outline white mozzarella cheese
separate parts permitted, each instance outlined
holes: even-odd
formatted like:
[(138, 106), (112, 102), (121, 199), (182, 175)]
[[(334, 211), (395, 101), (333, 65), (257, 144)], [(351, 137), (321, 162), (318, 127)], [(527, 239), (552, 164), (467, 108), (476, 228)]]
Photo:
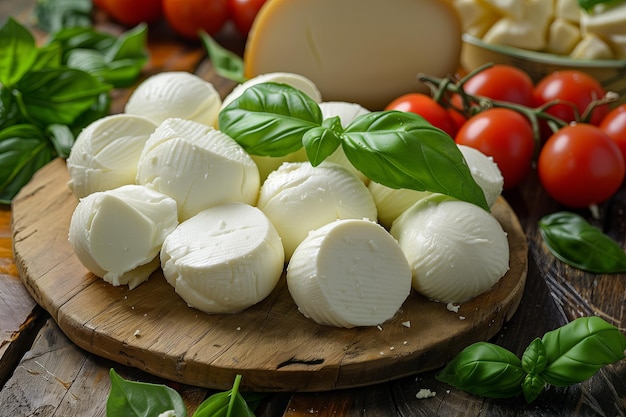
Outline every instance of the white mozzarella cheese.
[(80, 198), (97, 191), (103, 191), (134, 183), (137, 170), (137, 163), (146, 141), (156, 127), (153, 122), (141, 116), (122, 114), (115, 114), (97, 120), (86, 127), (78, 135), (67, 160), (67, 166), (70, 177), (68, 186), (75, 195)]
[(488, 212), (473, 204), (461, 201), (439, 194), (434, 194), (421, 200), (403, 213), (392, 225), (391, 233), (397, 240), (409, 262), (412, 272), (412, 286), (418, 292), (431, 299), (446, 303), (458, 303), (466, 301), (490, 289), (509, 270), (509, 246), (506, 234), (497, 220)]
[(546, 49), (547, 52), (553, 53), (561, 55), (566, 55), (570, 54), (576, 45), (581, 39), (580, 27), (576, 24), (561, 18), (557, 18), (550, 24), (548, 42)]
[(502, 14), (488, 5), (478, 0), (454, 0), (453, 2), (454, 6), (458, 13), (461, 20), (464, 33), (467, 33), (476, 37), (482, 37), (489, 27), (502, 17)]
[(218, 116), (221, 104), (221, 98), (213, 84), (194, 74), (183, 71), (160, 72), (147, 78), (132, 92), (125, 107), (125, 113), (140, 115), (152, 120), (157, 125), (169, 118), (181, 118), (196, 121), (211, 126), (216, 126)]
[(613, 59), (614, 54), (611, 48), (604, 39), (595, 34), (589, 33), (582, 37), (582, 39), (575, 46), (570, 55), (572, 58), (579, 59)]
[(390, 228), (394, 220), (402, 214), (407, 209), (419, 200), (431, 194), (431, 192), (425, 191), (420, 191), (402, 188), (398, 189), (389, 187), (373, 181), (369, 181), (368, 188), (376, 204), (378, 215), (378, 220), (385, 228)]
[(502, 192), (504, 183), (504, 179), (499, 168), (493, 159), (474, 148), (463, 145), (457, 145), (470, 169), (472, 177), (483, 191), (486, 200), (489, 206), (493, 205)]
[(180, 119), (168, 119), (155, 130), (146, 143), (138, 163), (137, 176), (137, 183), (148, 186), (175, 199), (178, 204), (180, 220), (184, 220), (205, 209), (226, 202), (240, 202), (255, 205), (260, 186), (259, 173), (255, 163), (242, 147), (226, 134), (209, 126), (196, 122)]
[(381, 324), (394, 316), (411, 291), (411, 272), (406, 258), (393, 237), (379, 225), (371, 221), (355, 219), (335, 221), (311, 232), (295, 251), (287, 268), (287, 282), (289, 291), (301, 313), (320, 324), (348, 328), (360, 326), (373, 326)]
[(555, 6), (554, 17), (565, 20), (578, 25), (581, 17), (581, 9), (579, 5), (578, 0), (555, 0)]
[(271, 173), (262, 185), (257, 205), (273, 223), (282, 239), (285, 250), (285, 259), (289, 260), (295, 249), (309, 232), (338, 219), (354, 218), (375, 220), (377, 216), (376, 208), (371, 195), (361, 180), (341, 166), (334, 164), (327, 164), (314, 167), (306, 163), (285, 163)]
[(254, 305), (269, 295), (276, 285), (284, 269), (284, 252), (280, 239), (273, 225), (259, 209), (242, 203), (227, 203), (204, 210), (183, 222), (166, 238), (161, 251), (161, 264), (165, 278), (189, 306), (208, 313), (235, 313)]
[(148, 279), (149, 275), (159, 267), (158, 253), (164, 240), (178, 225), (176, 202), (171, 198), (146, 187), (137, 185), (126, 185), (115, 189), (93, 193), (80, 200), (71, 218), (68, 235), (69, 241), (79, 261), (95, 275), (116, 286), (127, 284), (131, 289)]

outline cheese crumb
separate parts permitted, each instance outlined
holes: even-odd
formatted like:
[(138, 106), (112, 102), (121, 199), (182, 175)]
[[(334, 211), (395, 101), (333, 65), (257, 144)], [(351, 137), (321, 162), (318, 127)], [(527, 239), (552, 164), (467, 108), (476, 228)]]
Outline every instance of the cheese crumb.
[(416, 398), (419, 399), (423, 399), (430, 398), (436, 396), (436, 392), (432, 391), (428, 389), (420, 389), (416, 395)]
[(459, 320), (464, 320), (467, 318), (464, 316), (459, 316)]
[(136, 331), (135, 329), (134, 336), (136, 337), (140, 337), (140, 331), (138, 328)]
[(378, 325), (377, 328), (380, 332), (381, 331), (383, 330), (382, 326)]
[(410, 328), (411, 326), (411, 322), (409, 321), (404, 321), (406, 322), (402, 322), (402, 326), (407, 327), (405, 328)]
[(459, 311), (460, 306), (452, 303), (448, 303), (446, 307), (448, 311), (455, 312), (455, 313)]

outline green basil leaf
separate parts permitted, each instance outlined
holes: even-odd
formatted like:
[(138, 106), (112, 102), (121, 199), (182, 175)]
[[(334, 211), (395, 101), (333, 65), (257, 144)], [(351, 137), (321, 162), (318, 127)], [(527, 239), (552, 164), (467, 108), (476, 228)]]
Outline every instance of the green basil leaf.
[(53, 145), (56, 152), (59, 157), (63, 158), (67, 158), (75, 141), (75, 136), (68, 126), (59, 124), (55, 124), (48, 126), (47, 131), (50, 136), (50, 140)]
[(18, 124), (6, 128), (0, 131), (0, 203), (8, 204), (25, 184), (32, 178), (33, 174), (55, 157), (54, 151), (41, 130), (32, 125), (24, 124)]
[(545, 347), (541, 339), (537, 338), (531, 342), (525, 351), (522, 357), (522, 367), (524, 371), (530, 374), (537, 374), (543, 372), (547, 364), (547, 361)]
[(591, 273), (615, 273), (626, 272), (626, 254), (619, 244), (598, 229), (589, 224), (583, 217), (573, 213), (565, 212), (556, 212), (539, 219), (539, 229), (546, 245), (555, 257), (572, 266)]
[(111, 48), (116, 42), (116, 37), (107, 33), (96, 31), (88, 27), (71, 27), (61, 29), (51, 34), (48, 40), (48, 44), (59, 44), (64, 52), (63, 61), (65, 64), (67, 60), (67, 54), (74, 49), (92, 49), (103, 52)]
[(56, 43), (52, 44), (48, 44), (38, 48), (37, 53), (37, 58), (34, 64), (29, 71), (43, 70), (49, 68), (59, 68), (62, 64), (62, 53), (61, 46)]
[(317, 166), (337, 149), (341, 145), (341, 140), (338, 135), (342, 130), (340, 118), (336, 116), (331, 118), (324, 120), (321, 127), (316, 127), (308, 131), (304, 134), (302, 142), (306, 151), (308, 159), (313, 166)]
[(0, 83), (6, 87), (14, 86), (32, 66), (37, 58), (37, 49), (34, 38), (30, 31), (10, 17), (0, 29)]
[(110, 91), (111, 86), (103, 83), (93, 76), (83, 71), (64, 68), (51, 69), (28, 72), (19, 82), (16, 87), (21, 92), (22, 109), (30, 120), (34, 120), (44, 125), (57, 123), (71, 125), (77, 117), (90, 108), (97, 100), (101, 93)]
[(14, 97), (10, 88), (6, 88), (0, 85), (0, 130), (12, 125), (20, 123), (24, 121), (21, 117), (19, 107)]
[(544, 389), (546, 383), (539, 375), (535, 374), (527, 374), (522, 383), (522, 388), (525, 399), (528, 404), (534, 401)]
[(111, 388), (107, 399), (106, 410), (107, 416), (146, 417), (156, 416), (170, 410), (174, 410), (177, 417), (186, 417), (187, 413), (185, 405), (180, 395), (173, 389), (164, 385), (130, 381), (124, 379), (112, 369), (110, 370)]
[(462, 351), (441, 371), (436, 375), (436, 379), (449, 384), (464, 391), (485, 397), (498, 398), (505, 398), (515, 396), (522, 392), (521, 385), (526, 375), (522, 367), (521, 361), (511, 352), (497, 345), (485, 342), (478, 342), (469, 346)]
[(614, 363), (623, 359), (626, 348), (626, 337), (619, 329), (600, 318), (592, 316), (579, 318), (558, 329), (546, 333), (542, 339), (546, 351), (547, 365), (541, 375), (546, 382), (555, 386), (565, 386), (581, 382), (591, 377), (603, 366)]
[(624, 2), (624, 0), (578, 0), (579, 6), (586, 11), (589, 12), (597, 5), (601, 4), (605, 4), (609, 5), (618, 4)]
[(244, 75), (244, 64), (242, 58), (228, 49), (224, 48), (209, 35), (204, 31), (200, 31), (200, 38), (210, 58), (212, 66), (217, 74), (222, 77), (242, 84), (246, 79)]
[(218, 125), (221, 131), (233, 138), (249, 153), (253, 155), (270, 156), (285, 156), (302, 148), (302, 140), (305, 133), (312, 128), (321, 126), (323, 119), (321, 111), (317, 103), (303, 92), (284, 84), (270, 83), (261, 83), (248, 88), (238, 97), (221, 110), (218, 119)]
[(347, 157), (355, 168), (372, 180), (392, 188), (402, 188), (443, 193), (454, 198), (475, 204), (489, 211), (483, 191), (473, 178), (469, 168), (456, 144), (445, 132), (433, 126), (420, 116), (414, 113), (397, 111), (385, 111), (371, 113), (359, 116), (346, 127), (342, 136), (342, 146)]
[(214, 394), (201, 403), (194, 413), (192, 417), (255, 417), (253, 412), (242, 395), (239, 391), (239, 387), (241, 379), (241, 375), (237, 375), (233, 384), (233, 388), (230, 390)]
[(64, 27), (87, 27), (92, 25), (91, 15), (92, 5), (91, 0), (37, 0), (36, 6), (33, 15), (38, 26), (47, 32), (53, 32)]

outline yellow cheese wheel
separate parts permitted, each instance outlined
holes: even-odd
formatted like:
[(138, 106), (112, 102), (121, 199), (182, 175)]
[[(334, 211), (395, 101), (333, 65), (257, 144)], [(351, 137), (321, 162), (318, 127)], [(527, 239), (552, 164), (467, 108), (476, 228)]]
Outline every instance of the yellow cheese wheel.
[(269, 0), (259, 12), (249, 35), (244, 53), (245, 75), (249, 78), (266, 73), (279, 71), (297, 73), (309, 78), (317, 85), (324, 101), (344, 101), (357, 103), (371, 110), (380, 110), (398, 96), (410, 92), (425, 92), (428, 88), (416, 78), (421, 73), (442, 77), (452, 74), (458, 69), (462, 31), (458, 14), (448, 0)]

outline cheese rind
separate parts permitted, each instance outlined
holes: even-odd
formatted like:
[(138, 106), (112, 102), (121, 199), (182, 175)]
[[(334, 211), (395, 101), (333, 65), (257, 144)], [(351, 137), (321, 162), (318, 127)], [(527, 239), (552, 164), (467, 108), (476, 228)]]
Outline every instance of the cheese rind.
[(67, 160), (67, 166), (70, 177), (68, 187), (79, 198), (83, 197), (94, 192), (107, 190), (134, 183), (137, 170), (137, 164), (145, 143), (150, 135), (156, 129), (156, 124), (141, 116), (122, 114), (115, 114), (99, 119), (85, 127), (78, 135)]
[(466, 301), (490, 289), (509, 270), (509, 246), (506, 234), (496, 219), (488, 212), (473, 204), (461, 201), (439, 194), (434, 194), (419, 201), (400, 216), (392, 225), (391, 233), (398, 241), (411, 267), (413, 279), (411, 284), (415, 290), (428, 298), (445, 303), (458, 303)]
[(152, 272), (159, 267), (158, 254), (164, 240), (178, 225), (176, 203), (173, 199), (146, 187), (135, 185), (126, 185), (115, 189), (93, 193), (80, 200), (71, 217), (68, 235), (69, 242), (80, 262), (95, 275), (116, 286), (128, 284), (131, 289), (147, 279)]
[(423, 73), (444, 77), (457, 72), (461, 47), (461, 29), (458, 16), (448, 1), (434, 0), (394, 0), (393, 7), (379, 0), (271, 0), (260, 10), (250, 31), (244, 53), (245, 74), (249, 78), (269, 72), (282, 71), (301, 74), (314, 82), (325, 101), (344, 101), (358, 103), (372, 110), (380, 110), (395, 98), (407, 92), (427, 91), (427, 86), (417, 80), (416, 74)]
[(367, 220), (349, 219), (335, 221), (311, 232), (295, 251), (287, 268), (287, 282), (289, 291), (301, 313), (320, 324), (348, 328), (360, 326), (373, 326), (381, 324), (394, 316), (411, 291), (411, 272), (407, 261), (394, 238), (378, 224)]
[(162, 123), (150, 137), (146, 143), (138, 163), (137, 176), (137, 183), (148, 186), (177, 200), (180, 220), (185, 220), (207, 208), (227, 202), (240, 202), (255, 205), (260, 186), (259, 172), (254, 162), (241, 146), (230, 137), (222, 132), (204, 124), (187, 120), (172, 118)]
[(279, 280), (284, 268), (284, 252), (280, 239), (273, 225), (259, 209), (242, 203), (225, 203), (205, 210), (183, 222), (165, 239), (160, 256), (162, 269), (166, 279), (189, 306), (208, 313), (237, 313), (257, 303), (269, 295)]

